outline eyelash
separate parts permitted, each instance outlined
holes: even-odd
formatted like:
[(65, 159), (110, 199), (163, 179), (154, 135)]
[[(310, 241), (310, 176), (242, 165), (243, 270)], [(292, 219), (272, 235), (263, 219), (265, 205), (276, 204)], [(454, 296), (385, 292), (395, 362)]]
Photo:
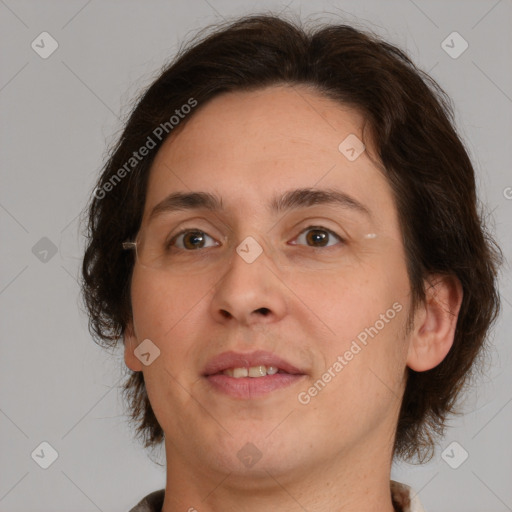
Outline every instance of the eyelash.
[[(321, 226), (311, 225), (302, 230), (296, 238), (298, 238), (303, 234), (309, 231), (314, 230), (322, 231), (327, 233), (331, 236), (333, 236), (338, 239), (341, 244), (345, 244), (345, 239), (336, 233), (329, 229), (325, 228)], [(168, 242), (167, 247), (175, 246), (175, 242), (179, 237), (188, 233), (200, 233), (205, 235), (213, 239), (210, 235), (200, 229), (186, 228), (181, 231), (172, 237), (172, 239)], [(195, 251), (203, 248), (189, 250), (189, 249), (178, 247), (178, 251), (179, 250), (186, 252), (195, 252)], [(306, 246), (315, 249), (321, 249), (333, 247), (328, 245), (326, 246)], [(294, 243), (291, 245), (304, 245)]]

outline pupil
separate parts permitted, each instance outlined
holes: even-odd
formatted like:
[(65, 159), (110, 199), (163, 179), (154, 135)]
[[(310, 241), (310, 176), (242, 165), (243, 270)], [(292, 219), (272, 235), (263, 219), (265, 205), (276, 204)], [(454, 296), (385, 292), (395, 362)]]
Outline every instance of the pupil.
[[(195, 241), (199, 240), (204, 242), (204, 238), (201, 232), (197, 231), (193, 232), (191, 232), (187, 234), (184, 238), (184, 243), (185, 247), (195, 249), (202, 247), (203, 244), (199, 245), (195, 244)], [(192, 241), (191, 245), (187, 242), (189, 242)]]
[(313, 243), (321, 242), (318, 244), (322, 246), (326, 245), (327, 241), (327, 234), (325, 231), (319, 230), (311, 230), (309, 233), (308, 237), (309, 241), (313, 241)]

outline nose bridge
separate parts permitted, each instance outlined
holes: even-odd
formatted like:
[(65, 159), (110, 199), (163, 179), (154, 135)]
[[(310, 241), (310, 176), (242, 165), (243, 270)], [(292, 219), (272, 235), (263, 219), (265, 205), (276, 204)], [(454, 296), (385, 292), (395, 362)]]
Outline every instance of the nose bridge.
[(269, 321), (279, 318), (285, 313), (286, 305), (285, 288), (272, 268), (273, 266), (272, 251), (268, 249), (266, 243), (260, 243), (255, 237), (247, 236), (235, 249), (230, 259), (228, 267), (216, 287), (211, 306), (213, 315), (219, 320), (234, 319), (246, 324), (265, 318)]

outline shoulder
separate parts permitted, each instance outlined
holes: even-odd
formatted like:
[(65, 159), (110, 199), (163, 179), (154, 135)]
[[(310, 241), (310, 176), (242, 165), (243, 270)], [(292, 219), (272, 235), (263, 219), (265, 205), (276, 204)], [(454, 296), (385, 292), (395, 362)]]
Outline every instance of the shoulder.
[(163, 489), (151, 493), (144, 498), (133, 508), (128, 512), (160, 512), (163, 505), (165, 490)]
[(390, 483), (393, 504), (398, 507), (401, 512), (425, 512), (417, 494), (410, 486), (396, 481), (391, 480)]

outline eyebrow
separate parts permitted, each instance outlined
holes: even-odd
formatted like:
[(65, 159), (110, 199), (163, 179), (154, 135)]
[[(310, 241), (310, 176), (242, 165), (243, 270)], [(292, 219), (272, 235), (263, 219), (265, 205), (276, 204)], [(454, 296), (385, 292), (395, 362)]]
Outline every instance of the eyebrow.
[[(283, 194), (272, 198), (268, 207), (272, 213), (277, 213), (320, 205), (332, 205), (355, 211), (371, 218), (371, 214), (367, 207), (354, 198), (343, 192), (337, 190), (329, 189), (301, 188), (287, 191)], [(165, 212), (183, 211), (201, 209), (216, 211), (223, 211), (222, 198), (214, 194), (205, 192), (176, 192), (169, 195), (153, 207), (149, 216), (149, 220)]]

